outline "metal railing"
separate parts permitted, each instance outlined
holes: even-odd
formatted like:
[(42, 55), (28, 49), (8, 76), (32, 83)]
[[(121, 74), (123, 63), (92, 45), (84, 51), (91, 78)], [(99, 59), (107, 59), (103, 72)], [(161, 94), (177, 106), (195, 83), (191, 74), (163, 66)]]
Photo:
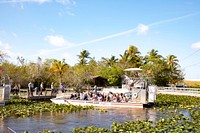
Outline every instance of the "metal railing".
[(159, 93), (166, 94), (181, 95), (191, 96), (195, 96), (200, 97), (200, 88), (189, 88), (175, 87), (158, 87), (158, 88), (157, 92)]
[(12, 129), (9, 127), (7, 127), (7, 133), (18, 133), (16, 132)]
[(199, 93), (200, 95), (200, 88), (189, 88), (175, 87), (158, 87), (158, 91), (166, 91), (177, 92), (190, 93)]

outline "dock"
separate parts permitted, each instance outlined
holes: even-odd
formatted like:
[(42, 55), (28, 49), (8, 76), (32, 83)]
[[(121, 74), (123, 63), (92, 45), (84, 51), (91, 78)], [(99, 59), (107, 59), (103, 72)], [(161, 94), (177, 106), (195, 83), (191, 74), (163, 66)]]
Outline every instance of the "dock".
[(20, 98), (31, 100), (51, 100), (49, 99), (54, 98), (57, 96), (55, 95), (56, 96), (52, 95), (54, 96), (48, 95), (44, 96), (46, 95), (39, 95), (41, 96), (37, 95), (32, 96), (28, 97), (27, 95), (19, 95)]
[(53, 92), (49, 89), (47, 89), (41, 93), (44, 95), (40, 95), (35, 92), (33, 92), (33, 96), (29, 96), (28, 93), (28, 89), (20, 89), (18, 96), (21, 98), (31, 100), (50, 100), (51, 98), (55, 98), (56, 96), (56, 94), (52, 93)]

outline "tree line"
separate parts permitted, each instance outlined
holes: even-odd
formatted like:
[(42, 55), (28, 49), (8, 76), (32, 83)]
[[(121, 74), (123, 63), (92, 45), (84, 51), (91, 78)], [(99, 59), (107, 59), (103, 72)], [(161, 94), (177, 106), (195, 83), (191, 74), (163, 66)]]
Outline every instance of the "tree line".
[(152, 78), (153, 83), (159, 86), (166, 86), (170, 84), (176, 84), (184, 78), (184, 75), (179, 64), (178, 58), (174, 55), (168, 55), (166, 58), (159, 54), (157, 50), (153, 49), (144, 56), (141, 55), (141, 53), (136, 46), (131, 45), (123, 54), (120, 54), (120, 59), (113, 55), (109, 58), (102, 57), (100, 61), (96, 61), (95, 58), (90, 57), (90, 53), (86, 50), (82, 50), (78, 56), (78, 63), (73, 66), (71, 66), (67, 63), (65, 59), (58, 60), (56, 59), (48, 59), (42, 60), (39, 56), (36, 62), (28, 62), (22, 57), (17, 57), (18, 64), (15, 64), (6, 60), (8, 55), (0, 50), (0, 60), (1, 76), (8, 74), (11, 80), (12, 85), (19, 84), (24, 88), (27, 88), (27, 84), (31, 81), (35, 83), (33, 84), (38, 87), (41, 82), (44, 82), (44, 85), (48, 88), (52, 82), (56, 83), (57, 88), (61, 83), (67, 85), (64, 87), (71, 87), (75, 88), (79, 90), (83, 88), (88, 85), (92, 85), (93, 83), (91, 77), (96, 75), (101, 76), (107, 79), (107, 86), (121, 86), (121, 78), (124, 73), (124, 69), (129, 68), (141, 68), (143, 69), (142, 73), (147, 76)]

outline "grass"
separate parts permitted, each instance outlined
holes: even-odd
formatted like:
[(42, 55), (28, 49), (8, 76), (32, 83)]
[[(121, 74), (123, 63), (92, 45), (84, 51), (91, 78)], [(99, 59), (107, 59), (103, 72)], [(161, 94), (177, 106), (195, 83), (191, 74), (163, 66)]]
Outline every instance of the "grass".
[(184, 80), (184, 85), (185, 83), (188, 87), (195, 88), (200, 88), (200, 81), (194, 81)]

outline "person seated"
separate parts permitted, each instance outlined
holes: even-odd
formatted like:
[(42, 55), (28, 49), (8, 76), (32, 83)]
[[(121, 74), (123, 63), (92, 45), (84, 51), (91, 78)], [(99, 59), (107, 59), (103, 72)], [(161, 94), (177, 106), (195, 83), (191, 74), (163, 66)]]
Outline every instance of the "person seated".
[(88, 96), (86, 92), (83, 94), (83, 100), (88, 100)]
[(75, 97), (73, 93), (72, 93), (70, 97), (70, 99), (74, 99)]

